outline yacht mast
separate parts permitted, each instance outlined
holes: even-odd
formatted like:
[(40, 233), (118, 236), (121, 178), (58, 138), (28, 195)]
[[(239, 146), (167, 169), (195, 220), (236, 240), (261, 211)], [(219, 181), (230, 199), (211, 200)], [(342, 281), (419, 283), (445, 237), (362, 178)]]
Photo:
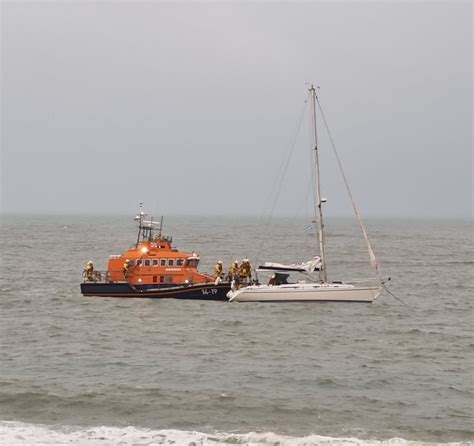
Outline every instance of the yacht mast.
[(324, 227), (322, 209), (322, 204), (320, 184), (319, 152), (318, 147), (318, 140), (316, 118), (316, 91), (313, 84), (310, 85), (309, 91), (311, 95), (312, 124), (314, 133), (314, 148), (315, 170), (316, 175), (315, 188), (315, 217), (318, 222), (318, 234), (319, 248), (321, 260), (320, 277), (321, 282), (327, 283), (327, 276), (325, 252), (324, 241)]

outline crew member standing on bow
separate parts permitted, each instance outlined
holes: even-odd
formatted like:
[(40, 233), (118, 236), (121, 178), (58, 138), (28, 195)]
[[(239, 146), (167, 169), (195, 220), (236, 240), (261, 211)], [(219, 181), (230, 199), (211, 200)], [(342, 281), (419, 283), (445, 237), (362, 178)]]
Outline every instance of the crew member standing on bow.
[(92, 261), (90, 260), (86, 263), (85, 272), (84, 270), (87, 280), (92, 281), (94, 277), (94, 266)]
[(242, 263), (240, 267), (240, 277), (242, 282), (245, 282), (250, 283), (252, 278), (251, 266), (249, 261), (250, 260), (246, 258), (242, 260)]
[(235, 260), (231, 265), (229, 268), (228, 273), (228, 280), (230, 281), (234, 280), (238, 281), (239, 280), (239, 276), (240, 270), (239, 265), (237, 260)]
[(220, 259), (216, 264), (215, 267), (215, 271), (216, 279), (223, 279), (224, 275), (223, 270), (223, 263)]
[(239, 265), (237, 260), (235, 260), (230, 267), (228, 273), (228, 280), (231, 282), (232, 286), (231, 284), (232, 289), (238, 289), (240, 284), (240, 270)]

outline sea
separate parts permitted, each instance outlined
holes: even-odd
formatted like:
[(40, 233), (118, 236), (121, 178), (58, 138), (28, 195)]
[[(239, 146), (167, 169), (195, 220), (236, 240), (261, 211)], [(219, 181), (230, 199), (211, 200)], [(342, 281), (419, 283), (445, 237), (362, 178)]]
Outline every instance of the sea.
[[(473, 324), (473, 221), (388, 219), (369, 219), (366, 224), (387, 288), (374, 303), (247, 303), (83, 297), (79, 288), (85, 263), (92, 259), (97, 269), (106, 269), (108, 256), (124, 252), (137, 238), (135, 222), (129, 216), (56, 216), (2, 215), (0, 230), (0, 445), (138, 445), (269, 445), (292, 446), (331, 445), (474, 445)], [(175, 247), (201, 255), (200, 271), (212, 271), (217, 259), (226, 265), (247, 256), (254, 266), (264, 261), (291, 262), (309, 260), (317, 253), (314, 224), (304, 218), (275, 218), (271, 224), (252, 217), (173, 216), (164, 218), (163, 233), (173, 237)], [(326, 221), (328, 273), (331, 280), (359, 280), (374, 276), (360, 231), (351, 219), (335, 218)]]

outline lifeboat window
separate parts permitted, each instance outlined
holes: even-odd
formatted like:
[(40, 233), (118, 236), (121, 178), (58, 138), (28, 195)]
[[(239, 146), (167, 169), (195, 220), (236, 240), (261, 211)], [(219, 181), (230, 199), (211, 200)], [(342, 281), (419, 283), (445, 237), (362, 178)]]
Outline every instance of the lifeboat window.
[(186, 265), (190, 267), (197, 267), (199, 260), (197, 259), (188, 259)]
[(166, 259), (160, 259), (160, 266), (166, 266)]
[(164, 281), (164, 276), (160, 276), (160, 283), (163, 283)]
[(152, 262), (152, 266), (157, 266), (158, 264), (158, 259), (153, 259)]
[(172, 283), (172, 280), (173, 276), (164, 276), (164, 283), (168, 284)]
[(176, 266), (183, 266), (184, 260), (185, 259), (179, 258), (176, 261)]
[(136, 261), (136, 266), (139, 267), (142, 265), (142, 261), (143, 260), (139, 259), (137, 260)]
[(151, 259), (147, 259), (145, 260), (144, 261), (144, 266), (150, 266), (151, 261), (149, 260)]
[(173, 265), (174, 267), (174, 259), (168, 259), (168, 266), (172, 267)]

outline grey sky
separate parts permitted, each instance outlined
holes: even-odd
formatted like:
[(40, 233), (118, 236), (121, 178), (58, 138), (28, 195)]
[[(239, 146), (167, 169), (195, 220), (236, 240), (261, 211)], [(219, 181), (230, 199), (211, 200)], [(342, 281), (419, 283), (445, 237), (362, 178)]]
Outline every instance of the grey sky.
[[(2, 143), (1, 192), (3, 212), (76, 213), (131, 213), (141, 200), (161, 214), (261, 214), (289, 146), (306, 94), (306, 82), (313, 81), (322, 87), (319, 95), (361, 213), (367, 216), (472, 217), (472, 2), (260, 3), (44, 2), (2, 4)], [(304, 200), (309, 172), (307, 116), (276, 212), (294, 215)], [(351, 211), (321, 125), (322, 180), (328, 215), (349, 215)]]

